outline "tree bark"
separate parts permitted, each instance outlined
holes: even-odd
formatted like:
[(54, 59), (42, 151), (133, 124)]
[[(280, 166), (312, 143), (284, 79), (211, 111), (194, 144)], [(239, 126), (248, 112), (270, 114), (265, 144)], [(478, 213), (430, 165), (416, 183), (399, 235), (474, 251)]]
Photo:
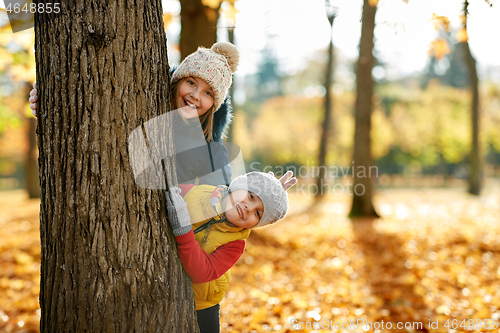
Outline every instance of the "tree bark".
[[(38, 132), (40, 183), (42, 192), (40, 216), (41, 250), (40, 332), (198, 332), (191, 286), (176, 253), (175, 240), (167, 223), (163, 191), (142, 189), (136, 185), (129, 160), (128, 135), (146, 121), (167, 111), (169, 103), (169, 74), (161, 1), (133, 2), (114, 0), (107, 2), (96, 0), (61, 2), (61, 14), (36, 14), (35, 19), (35, 39), (38, 93)], [(164, 141), (172, 151), (171, 131), (166, 130)], [(169, 180), (176, 176), (168, 172)]]
[[(462, 42), (465, 55), (466, 64), (468, 71), (470, 88), (472, 93), (471, 110), (471, 121), (472, 137), (470, 157), (469, 189), (469, 193), (476, 195), (480, 195), (481, 185), (481, 171), (480, 158), (479, 135), (479, 81), (476, 66), (476, 62), (471, 52), (468, 41)], [(464, 1), (464, 26), (467, 32), (468, 1)]]
[(376, 5), (371, 7), (368, 0), (364, 0), (363, 9), (362, 28), (360, 42), (360, 47), (359, 56), (356, 73), (356, 87), (355, 118), (355, 130), (353, 164), (354, 185), (353, 190), (353, 201), (350, 214), (351, 217), (360, 216), (378, 216), (372, 204), (372, 180), (373, 176), (371, 167), (373, 167), (373, 162), (371, 154), (371, 141), (370, 137), (372, 105), (373, 87), (372, 70), (374, 62), (373, 50), (374, 44), (373, 40), (375, 24)]
[(217, 40), (217, 23), (219, 15), (220, 2), (218, 8), (213, 8), (203, 5), (202, 0), (180, 0), (181, 8), (181, 32), (179, 46), (180, 44), (181, 62), (189, 55), (197, 50), (199, 46), (210, 48)]

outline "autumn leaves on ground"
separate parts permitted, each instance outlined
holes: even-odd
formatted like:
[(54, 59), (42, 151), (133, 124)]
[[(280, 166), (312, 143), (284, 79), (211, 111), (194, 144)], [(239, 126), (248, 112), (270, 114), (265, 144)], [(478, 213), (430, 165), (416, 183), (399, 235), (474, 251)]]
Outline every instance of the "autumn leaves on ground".
[[(251, 235), (244, 255), (232, 270), (232, 280), (226, 297), (221, 304), (221, 332), (307, 332), (314, 322), (317, 332), (469, 332), (482, 327), (483, 331), (494, 332), (499, 330), (485, 328), (485, 318), (489, 325), (500, 324), (500, 246), (500, 185), (497, 181), (479, 197), (470, 196), (460, 189), (380, 190), (373, 201), (382, 217), (375, 220), (350, 220), (346, 218), (350, 202), (347, 196), (328, 196), (323, 203), (311, 208), (312, 198), (295, 192), (290, 193), (291, 209), (287, 218), (276, 225), (255, 231)], [(27, 200), (24, 191), (0, 192), (0, 332), (37, 332), (40, 312), (38, 305), (40, 248), (38, 228), (38, 200)], [(358, 327), (344, 325), (347, 330), (334, 328), (349, 322), (360, 323)], [(437, 321), (439, 326), (429, 326)], [(389, 322), (393, 329), (387, 330)]]

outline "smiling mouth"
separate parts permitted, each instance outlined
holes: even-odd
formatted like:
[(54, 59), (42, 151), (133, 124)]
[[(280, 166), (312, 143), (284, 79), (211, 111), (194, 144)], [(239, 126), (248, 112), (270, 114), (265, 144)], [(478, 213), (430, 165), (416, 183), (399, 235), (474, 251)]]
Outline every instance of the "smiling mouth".
[(196, 109), (197, 107), (192, 103), (184, 99), (184, 102), (186, 106), (192, 108), (192, 109)]
[(236, 205), (236, 209), (241, 219), (242, 218), (243, 220), (243, 214), (240, 207), (238, 206), (240, 205)]

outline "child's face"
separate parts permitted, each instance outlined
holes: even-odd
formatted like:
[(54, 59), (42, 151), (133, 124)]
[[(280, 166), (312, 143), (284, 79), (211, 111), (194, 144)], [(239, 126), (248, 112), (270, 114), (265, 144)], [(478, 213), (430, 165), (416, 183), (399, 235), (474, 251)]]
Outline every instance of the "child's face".
[(188, 77), (183, 79), (178, 89), (178, 92), (176, 98), (176, 105), (184, 119), (191, 119), (205, 114), (214, 104), (214, 93), (211, 87), (202, 79), (194, 77)]
[(225, 212), (228, 221), (237, 226), (244, 228), (249, 228), (254, 226), (258, 223), (264, 212), (264, 208), (262, 200), (255, 194), (246, 190), (241, 189), (233, 192), (227, 196), (222, 201), (222, 207)]

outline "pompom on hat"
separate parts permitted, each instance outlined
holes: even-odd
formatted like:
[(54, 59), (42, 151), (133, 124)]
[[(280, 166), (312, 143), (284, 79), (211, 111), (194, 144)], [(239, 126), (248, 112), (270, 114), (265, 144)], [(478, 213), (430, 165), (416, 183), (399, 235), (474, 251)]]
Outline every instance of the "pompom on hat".
[(258, 172), (251, 172), (238, 177), (232, 181), (229, 187), (231, 192), (242, 189), (252, 192), (258, 196), (262, 200), (264, 207), (264, 211), (260, 221), (252, 228), (260, 227), (274, 223), (285, 217), (288, 209), (288, 198), (287, 193), (278, 179), (268, 173)]
[(197, 51), (186, 57), (173, 74), (171, 81), (172, 84), (185, 77), (196, 77), (205, 80), (211, 87), (214, 93), (214, 104), (216, 112), (223, 102), (232, 83), (232, 74), (236, 71), (239, 64), (239, 51), (237, 47), (230, 43), (224, 42), (214, 43), (211, 49), (207, 49), (203, 47), (199, 47)]

